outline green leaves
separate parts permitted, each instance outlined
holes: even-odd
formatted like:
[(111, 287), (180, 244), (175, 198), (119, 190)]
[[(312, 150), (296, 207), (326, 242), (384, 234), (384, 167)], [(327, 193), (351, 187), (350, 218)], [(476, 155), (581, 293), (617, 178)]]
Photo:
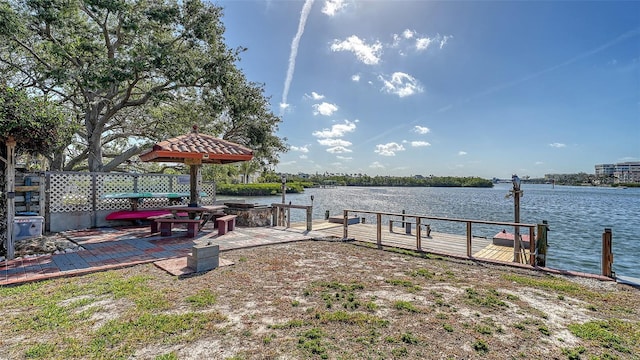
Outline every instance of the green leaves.
[[(274, 135), (281, 120), (272, 114), (262, 85), (249, 82), (236, 64), (242, 48), (231, 50), (226, 46), (223, 35), (222, 8), (204, 0), (18, 0), (0, 3), (0, 28), (0, 81), (25, 90), (30, 94), (44, 94), (71, 112), (67, 121), (75, 136), (63, 136), (67, 143), (57, 147), (52, 169), (106, 171), (122, 168), (129, 158), (139, 153), (139, 145), (186, 133), (193, 124), (198, 124), (203, 131), (250, 147), (261, 164), (277, 162), (278, 152), (287, 151), (283, 140)], [(20, 131), (36, 131), (31, 137), (44, 136), (43, 130), (57, 130), (55, 126), (26, 126), (24, 115)]]
[(0, 132), (0, 141), (5, 142), (9, 136), (14, 137), (17, 143), (17, 151), (22, 152), (48, 154), (62, 136), (61, 125), (64, 120), (62, 113), (52, 105), (43, 100), (29, 97), (24, 93), (5, 87), (0, 87)]

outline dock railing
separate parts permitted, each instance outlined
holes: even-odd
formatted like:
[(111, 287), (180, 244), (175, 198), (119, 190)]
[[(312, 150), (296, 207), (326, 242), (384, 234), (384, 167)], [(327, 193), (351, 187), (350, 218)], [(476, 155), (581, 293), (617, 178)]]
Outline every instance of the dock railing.
[[(399, 217), (401, 222), (405, 222), (414, 220), (416, 229), (416, 249), (422, 252), (422, 238), (421, 231), (423, 220), (433, 220), (466, 224), (466, 256), (473, 259), (472, 252), (472, 228), (474, 224), (491, 225), (495, 225), (507, 227), (513, 227), (528, 228), (529, 232), (529, 259), (528, 263), (532, 266), (536, 266), (536, 251), (534, 238), (535, 228), (539, 225), (535, 224), (492, 221), (465, 219), (449, 218), (411, 214), (361, 210), (346, 209), (342, 212), (344, 217), (343, 224), (343, 239), (348, 239), (348, 224), (349, 214), (368, 214), (375, 215), (376, 219), (376, 241), (378, 249), (382, 249), (382, 216), (395, 217)], [(520, 254), (515, 254), (514, 259), (520, 260)], [(514, 245), (514, 252), (516, 248)]]
[(291, 227), (290, 218), (291, 220), (290, 213), (291, 209), (304, 209), (306, 213), (306, 230), (311, 232), (312, 228), (312, 212), (313, 206), (303, 205), (288, 204), (278, 203), (272, 203), (272, 226), (286, 226), (287, 228)]

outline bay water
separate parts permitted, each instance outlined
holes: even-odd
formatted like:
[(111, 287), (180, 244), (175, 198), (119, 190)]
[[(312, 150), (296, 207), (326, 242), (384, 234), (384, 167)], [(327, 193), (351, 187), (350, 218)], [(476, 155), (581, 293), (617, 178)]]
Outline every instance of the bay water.
[[(581, 187), (522, 184), (523, 196), (520, 200), (520, 221), (524, 223), (537, 224), (545, 220), (549, 223), (547, 265), (552, 268), (601, 274), (602, 234), (605, 228), (612, 228), (614, 258), (613, 269), (616, 274), (640, 278), (640, 188)], [(503, 183), (490, 188), (374, 187), (353, 187), (311, 188), (300, 194), (286, 194), (285, 202), (300, 205), (311, 205), (313, 196), (313, 219), (323, 219), (327, 210), (334, 216), (341, 216), (344, 209), (399, 213), (404, 210), (407, 214), (464, 219), (510, 222), (514, 221), (514, 200), (506, 197), (512, 188), (511, 184)], [(465, 235), (465, 224), (435, 221), (431, 223), (433, 231)], [(492, 238), (502, 227), (477, 225), (473, 224), (473, 235)], [(279, 195), (267, 197), (242, 197), (248, 203), (264, 204), (281, 203), (283, 197)], [(291, 222), (305, 221), (305, 211), (293, 209), (291, 213)], [(370, 223), (375, 223), (375, 216), (361, 214)], [(520, 229), (521, 234), (528, 234), (528, 229)], [(507, 228), (507, 232), (514, 232), (514, 228)], [(218, 196), (218, 200), (224, 200), (225, 196)]]

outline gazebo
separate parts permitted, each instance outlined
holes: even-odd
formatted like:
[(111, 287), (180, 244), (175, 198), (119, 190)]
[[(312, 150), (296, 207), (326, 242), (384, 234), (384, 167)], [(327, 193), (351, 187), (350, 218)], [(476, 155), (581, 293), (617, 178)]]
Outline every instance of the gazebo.
[(253, 157), (253, 151), (246, 147), (235, 143), (198, 132), (198, 128), (195, 124), (191, 133), (173, 138), (157, 143), (149, 150), (139, 155), (139, 158), (144, 161), (179, 163), (183, 163), (190, 166), (190, 202), (189, 206), (198, 206), (200, 193), (202, 185), (200, 172), (202, 164), (225, 164), (243, 161), (250, 161)]

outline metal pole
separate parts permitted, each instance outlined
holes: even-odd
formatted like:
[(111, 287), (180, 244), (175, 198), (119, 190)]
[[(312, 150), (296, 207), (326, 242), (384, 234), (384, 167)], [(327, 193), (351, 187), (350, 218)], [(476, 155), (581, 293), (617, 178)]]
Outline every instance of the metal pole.
[[(515, 226), (514, 237), (514, 262), (520, 263), (520, 231), (519, 226)], [(520, 206), (519, 191), (514, 191), (514, 222), (519, 224), (520, 220)]]
[[(514, 200), (514, 222), (519, 224), (520, 220), (520, 184), (521, 182), (518, 176), (514, 174), (512, 177), (513, 189), (512, 191)], [(514, 245), (513, 262), (520, 263), (520, 233), (519, 226), (515, 226), (514, 233)]]

